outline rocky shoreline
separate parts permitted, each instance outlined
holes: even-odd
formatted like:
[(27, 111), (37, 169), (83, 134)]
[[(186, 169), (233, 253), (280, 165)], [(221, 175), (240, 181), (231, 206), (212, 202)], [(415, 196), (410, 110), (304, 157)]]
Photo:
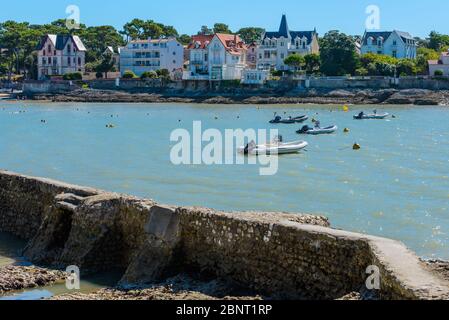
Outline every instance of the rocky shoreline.
[(382, 90), (362, 89), (333, 90), (315, 89), (303, 90), (296, 89), (289, 91), (268, 93), (262, 92), (246, 92), (239, 90), (229, 90), (221, 92), (215, 92), (173, 91), (158, 93), (130, 92), (106, 90), (79, 90), (65, 93), (45, 94), (37, 94), (27, 97), (34, 100), (47, 100), (55, 102), (86, 102), (105, 103), (110, 102), (133, 103), (191, 103), (214, 104), (339, 104), (355, 104), (418, 105), (449, 105), (449, 91), (445, 90), (436, 91), (420, 89), (409, 89), (405, 90), (387, 89)]
[(30, 266), (31, 267), (9, 265), (11, 266), (0, 267), (0, 294), (4, 294), (8, 292), (40, 287), (48, 285), (56, 282), (65, 280), (67, 276), (65, 272)]

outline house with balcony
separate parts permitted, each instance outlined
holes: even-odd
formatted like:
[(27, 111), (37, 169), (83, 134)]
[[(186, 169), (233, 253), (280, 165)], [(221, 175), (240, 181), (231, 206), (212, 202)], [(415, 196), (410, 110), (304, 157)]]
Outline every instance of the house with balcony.
[(246, 63), (247, 55), (247, 46), (238, 35), (224, 34), (215, 34), (213, 35), (201, 35), (192, 37), (192, 42), (189, 47), (190, 53), (190, 60), (188, 70), (184, 74), (183, 79), (188, 80), (210, 80), (214, 81), (227, 80), (241, 80), (243, 75), (243, 70), (247, 67)]
[(291, 31), (289, 28), (286, 15), (283, 14), (280, 25), (279, 30), (274, 32), (265, 32), (262, 36), (257, 55), (257, 68), (266, 70), (270, 69), (283, 70), (287, 70), (290, 68), (284, 64), (285, 58), (292, 54), (297, 54), (304, 55), (314, 53), (319, 53), (318, 35), (316, 30), (310, 31)]
[(417, 53), (417, 42), (409, 33), (395, 30), (390, 32), (365, 32), (365, 33), (362, 39), (361, 50), (361, 54), (365, 54), (370, 53), (386, 55), (396, 58), (403, 59), (401, 58), (416, 59)]
[(246, 61), (247, 59), (247, 65), (249, 69), (256, 69), (257, 65), (257, 56), (258, 44), (257, 42), (253, 42), (249, 44), (247, 50), (247, 56)]
[(186, 47), (189, 53), (187, 70), (182, 78), (192, 80), (209, 80), (209, 60), (208, 55), (209, 50), (208, 46), (214, 37), (214, 35), (196, 35), (192, 37), (192, 42)]
[(76, 72), (85, 73), (85, 61), (86, 49), (83, 43), (79, 37), (74, 35), (60, 35), (46, 34), (41, 40), (37, 48), (37, 55), (38, 59), (37, 63), (38, 79), (44, 79), (53, 76), (57, 76)]
[(242, 80), (243, 72), (247, 66), (246, 62), (247, 54), (247, 46), (238, 35), (224, 34), (215, 34), (208, 46), (209, 74), (210, 80)]
[(155, 71), (165, 69), (169, 71), (172, 77), (179, 72), (179, 70), (183, 68), (184, 60), (184, 48), (181, 43), (178, 42), (176, 38), (165, 38), (161, 39), (132, 40), (124, 47), (120, 49), (120, 70), (122, 75), (127, 71), (131, 71), (140, 77), (144, 72)]
[(446, 52), (442, 52), (439, 60), (430, 60), (428, 61), (429, 71), (429, 75), (434, 76), (440, 74), (442, 74), (442, 76), (449, 76), (449, 50)]

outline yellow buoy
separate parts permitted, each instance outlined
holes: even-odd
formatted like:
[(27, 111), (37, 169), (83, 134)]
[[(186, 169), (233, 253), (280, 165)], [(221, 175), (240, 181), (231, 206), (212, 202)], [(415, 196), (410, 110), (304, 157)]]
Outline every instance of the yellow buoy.
[(343, 107), (344, 112), (349, 112), (349, 107), (346, 105), (344, 106)]
[(353, 145), (353, 150), (360, 150), (361, 148), (360, 144), (356, 143)]
[(343, 131), (345, 132), (343, 133), (349, 133), (350, 131), (350, 129), (349, 128), (345, 128)]

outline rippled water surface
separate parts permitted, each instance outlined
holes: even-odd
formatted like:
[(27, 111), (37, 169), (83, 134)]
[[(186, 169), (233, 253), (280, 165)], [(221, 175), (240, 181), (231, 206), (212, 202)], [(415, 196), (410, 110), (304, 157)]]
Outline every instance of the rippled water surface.
[[(163, 203), (206, 206), (227, 210), (256, 210), (316, 213), (327, 215), (335, 227), (398, 239), (404, 242), (421, 256), (449, 259), (449, 107), (377, 107), (379, 111), (394, 114), (396, 118), (383, 121), (354, 121), (351, 116), (367, 107), (353, 106), (348, 114), (337, 107), (322, 106), (254, 106), (159, 104), (72, 104), (0, 102), (0, 168), (31, 175), (49, 177), (73, 183), (151, 198)], [(279, 160), (279, 172), (274, 176), (259, 176), (259, 167), (248, 165), (208, 166), (204, 165), (176, 166), (170, 162), (170, 132), (181, 127), (192, 131), (193, 120), (201, 120), (204, 128), (216, 128), (222, 131), (227, 128), (278, 128), (286, 141), (303, 139), (294, 133), (300, 125), (268, 125), (274, 111), (295, 115), (305, 114), (320, 120), (323, 126), (337, 124), (340, 128), (338, 134), (305, 138), (311, 146), (301, 154), (281, 156)], [(355, 141), (363, 147), (358, 152), (351, 149)], [(350, 129), (349, 135), (341, 132), (346, 126)], [(105, 128), (110, 122), (115, 128)]]

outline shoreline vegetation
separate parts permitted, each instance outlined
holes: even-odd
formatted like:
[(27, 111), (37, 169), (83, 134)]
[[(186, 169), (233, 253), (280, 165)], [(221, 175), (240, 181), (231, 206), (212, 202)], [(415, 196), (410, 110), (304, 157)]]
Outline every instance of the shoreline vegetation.
[(332, 90), (326, 89), (294, 90), (268, 94), (237, 91), (209, 92), (192, 92), (186, 91), (178, 92), (174, 91), (153, 93), (106, 90), (87, 90), (81, 89), (70, 92), (60, 93), (41, 93), (30, 95), (15, 95), (20, 99), (27, 99), (39, 101), (66, 102), (124, 103), (188, 103), (211, 104), (329, 104), (341, 105), (343, 104), (370, 105), (382, 104), (387, 105), (419, 105), (423, 106), (444, 105), (449, 106), (449, 90), (405, 89), (401, 90), (393, 89), (338, 89)]

